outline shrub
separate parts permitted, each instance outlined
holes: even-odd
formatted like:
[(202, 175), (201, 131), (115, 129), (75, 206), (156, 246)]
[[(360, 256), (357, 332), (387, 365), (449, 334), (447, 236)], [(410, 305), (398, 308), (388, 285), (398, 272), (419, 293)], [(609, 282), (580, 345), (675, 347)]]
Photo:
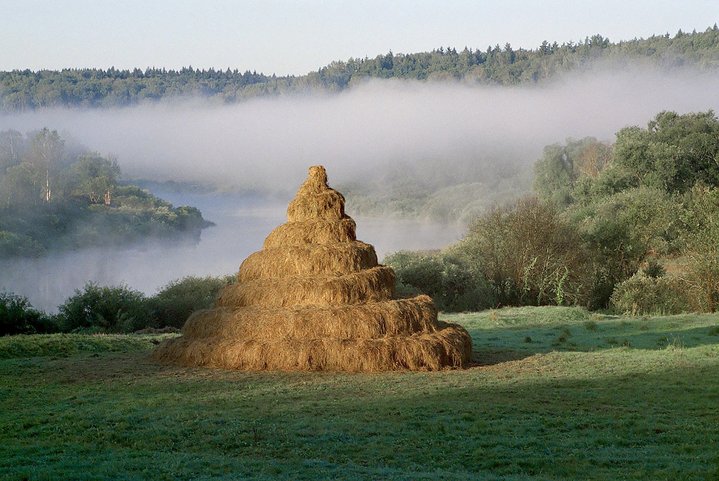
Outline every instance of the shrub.
[(566, 214), (579, 231), (581, 239), (591, 263), (586, 272), (584, 285), (588, 287), (588, 300), (586, 305), (591, 308), (601, 308), (610, 303), (610, 298), (615, 286), (633, 275), (650, 255), (672, 255), (676, 253), (680, 241), (678, 224), (681, 208), (673, 197), (657, 189), (643, 187), (625, 190), (619, 193), (595, 199), (585, 205), (570, 209)]
[(719, 246), (715, 246), (700, 250), (689, 252), (686, 256), (686, 274), (684, 277), (687, 294), (692, 310), (702, 312), (715, 312), (719, 307)]
[(34, 309), (30, 304), (27, 298), (10, 293), (0, 293), (0, 335), (27, 334), (57, 332), (57, 325), (47, 316), (43, 313)]
[(622, 313), (634, 315), (674, 314), (686, 311), (689, 308), (685, 290), (687, 286), (679, 279), (671, 276), (653, 277), (648, 276), (641, 271), (630, 278), (618, 284), (615, 288), (611, 298), (612, 304), (616, 310)]
[(439, 309), (447, 311), (461, 311), (485, 309), (494, 305), (494, 299), (488, 285), (480, 273), (473, 271), (466, 260), (455, 254), (448, 252), (416, 252), (400, 251), (385, 258), (384, 263), (391, 266), (395, 271), (397, 278), (397, 291), (399, 295), (414, 295), (421, 293), (431, 296)]
[(687, 229), (685, 234), (682, 273), (686, 283), (692, 309), (698, 311), (713, 312), (719, 309), (719, 224), (717, 220), (719, 216), (719, 188), (712, 188), (697, 184), (687, 195), (687, 205), (685, 222)]
[(182, 279), (173, 281), (164, 287), (153, 297), (148, 300), (156, 326), (161, 327), (168, 326), (181, 327), (192, 312), (211, 307), (216, 299), (219, 291), (233, 280), (233, 276), (223, 277), (194, 277), (190, 276)]
[(479, 218), (472, 226), (469, 233), (455, 249), (456, 253), (477, 269), (492, 287), (497, 301), (502, 305), (571, 305), (584, 303), (586, 295), (582, 277), (587, 270), (587, 263), (577, 229), (563, 220), (555, 207), (533, 198), (525, 198), (508, 207), (494, 209)]
[(148, 326), (151, 322), (150, 310), (145, 296), (141, 292), (133, 290), (126, 286), (101, 287), (93, 283), (87, 283), (82, 291), (78, 289), (64, 304), (59, 307), (59, 318), (63, 330), (75, 332), (81, 331), (100, 332), (131, 332)]
[(44, 249), (42, 245), (28, 236), (0, 230), (0, 257), (22, 256), (29, 257), (36, 257), (44, 253)]

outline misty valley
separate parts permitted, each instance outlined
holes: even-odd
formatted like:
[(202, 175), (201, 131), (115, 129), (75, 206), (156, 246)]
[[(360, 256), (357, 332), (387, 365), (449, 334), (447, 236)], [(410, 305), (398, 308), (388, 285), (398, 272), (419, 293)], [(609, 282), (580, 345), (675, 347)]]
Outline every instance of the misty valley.
[[(71, 479), (273, 480), (277, 479), (500, 480), (504, 481), (718, 479), (719, 416), (719, 26), (612, 43), (600, 35), (562, 44), (544, 41), (537, 49), (491, 46), (485, 50), (448, 48), (335, 61), (305, 75), (278, 75), (216, 68), (79, 68), (0, 71), (0, 478), (18, 480)], [(392, 2), (371, 15), (373, 25), (405, 9)], [(330, 2), (280, 2), (286, 11), (311, 3), (328, 10)], [(417, 16), (433, 2), (408, 2)], [(251, 2), (256, 10), (277, 2)]]

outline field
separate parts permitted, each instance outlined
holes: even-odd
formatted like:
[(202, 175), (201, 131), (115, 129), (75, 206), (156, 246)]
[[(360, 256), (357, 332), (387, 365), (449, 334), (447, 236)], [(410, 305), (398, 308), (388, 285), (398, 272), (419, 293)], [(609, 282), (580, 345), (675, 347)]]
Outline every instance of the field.
[(424, 373), (339, 374), (335, 373), (247, 373), (162, 366), (147, 357), (158, 336), (96, 336), (74, 335), (0, 337), (0, 480), (261, 479), (520, 480), (719, 480), (719, 315), (625, 318), (593, 314), (574, 308), (520, 308), (440, 317), (463, 324), (473, 336), (476, 365), (467, 370)]

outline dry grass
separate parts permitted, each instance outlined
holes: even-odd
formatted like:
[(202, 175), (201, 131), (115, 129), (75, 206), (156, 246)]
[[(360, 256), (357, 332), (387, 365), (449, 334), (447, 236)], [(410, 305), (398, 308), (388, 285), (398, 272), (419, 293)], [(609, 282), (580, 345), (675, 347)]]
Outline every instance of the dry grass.
[(313, 219), (300, 222), (288, 222), (275, 228), (266, 238), (263, 248), (268, 249), (276, 247), (303, 246), (309, 244), (317, 244), (324, 245), (356, 241), (356, 225), (353, 219), (346, 217), (338, 221), (330, 221), (323, 219)]
[(470, 337), (461, 326), (438, 323), (437, 330), (433, 332), (421, 332), (408, 336), (390, 336), (374, 339), (337, 339), (333, 338), (303, 339), (279, 338), (272, 340), (242, 339), (218, 337), (202, 338), (181, 337), (164, 343), (155, 351), (155, 359), (171, 361), (182, 365), (216, 367), (244, 370), (307, 371), (344, 371), (431, 370), (466, 367), (471, 355), (471, 344), (465, 341)]
[(244, 282), (256, 279), (281, 278), (287, 277), (327, 275), (338, 276), (372, 268), (378, 266), (377, 257), (373, 246), (359, 241), (344, 243), (338, 243), (331, 245), (308, 244), (267, 249), (251, 254), (242, 264), (239, 271), (238, 280)]
[(317, 219), (324, 219), (337, 221), (345, 218), (344, 207), (345, 199), (341, 194), (328, 186), (326, 170), (321, 166), (311, 166), (308, 177), (302, 185), (294, 198), (290, 203), (287, 210), (288, 220), (294, 222)]
[(288, 208), (288, 223), (274, 230), (265, 241), (265, 249), (248, 257), (243, 263), (238, 274), (238, 283), (223, 289), (214, 308), (194, 313), (184, 326), (182, 337), (166, 341), (153, 353), (156, 359), (190, 366), (194, 365), (244, 370), (320, 370), (343, 371), (428, 370), (464, 367), (470, 362), (472, 341), (466, 330), (460, 326), (438, 322), (436, 308), (429, 297), (394, 300), (395, 277), (392, 268), (378, 265), (376, 253), (371, 245), (355, 240), (355, 223), (344, 214), (344, 196), (327, 186), (326, 172), (323, 167), (315, 166)]
[(300, 192), (289, 205), (287, 212), (289, 221), (296, 222), (310, 220), (319, 218), (322, 219), (338, 221), (346, 217), (344, 210), (344, 197), (339, 192), (328, 188), (326, 191), (317, 193), (311, 192)]
[(349, 339), (360, 338), (368, 339), (389, 336), (408, 335), (418, 332), (432, 332), (436, 330), (437, 320), (436, 308), (428, 296), (419, 296), (412, 299), (404, 299), (354, 305), (341, 305), (337, 306), (281, 308), (251, 307), (240, 309), (217, 308), (195, 312), (188, 320), (183, 329), (183, 335), (193, 338), (219, 337), (266, 340), (281, 338), (304, 339), (334, 338), (339, 339)]
[(242, 307), (249, 306), (288, 307), (297, 306), (353, 304), (391, 299), (394, 293), (395, 277), (392, 269), (384, 266), (377, 267), (341, 276), (319, 276), (291, 277), (279, 279), (259, 279), (230, 285), (223, 289), (217, 302), (219, 307)]

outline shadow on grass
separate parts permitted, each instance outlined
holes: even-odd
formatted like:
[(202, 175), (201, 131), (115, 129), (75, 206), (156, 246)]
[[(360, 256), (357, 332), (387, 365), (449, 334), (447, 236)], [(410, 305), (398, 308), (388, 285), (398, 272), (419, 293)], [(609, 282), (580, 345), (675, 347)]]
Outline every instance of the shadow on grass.
[(488, 366), (515, 361), (519, 361), (537, 354), (539, 352), (533, 352), (510, 350), (497, 350), (485, 349), (480, 351), (473, 350), (470, 368)]
[(473, 341), (473, 349), (472, 364), (480, 366), (484, 366), (525, 359), (533, 355), (554, 352), (591, 352), (623, 347), (645, 350), (661, 350), (669, 348), (690, 348), (719, 344), (719, 337), (716, 333), (716, 326), (685, 327), (670, 325), (649, 329), (641, 322), (612, 321), (603, 324), (599, 327), (594, 324), (572, 324), (548, 326), (531, 326), (524, 328), (514, 326), (483, 329), (468, 327)]
[[(691, 370), (680, 364), (683, 357), (644, 350), (627, 357), (616, 351), (558, 363), (560, 356), (539, 356), (522, 364), (492, 369), (429, 373), (392, 373), (351, 375), (339, 373), (247, 373), (207, 369), (169, 367), (152, 363), (143, 353), (104, 354), (98, 357), (32, 360), (33, 364), (7, 373), (18, 396), (23, 395), (28, 374), (46, 389), (28, 391), (38, 398), (22, 404), (20, 411), (6, 414), (4, 468), (20, 479), (23, 470), (44, 474), (44, 479), (238, 479), (365, 479), (411, 480), (450, 479), (489, 479), (520, 481), (595, 479), (712, 479), (717, 470), (715, 447), (719, 441), (715, 411), (719, 392), (715, 363), (696, 360)], [(507, 350), (489, 355), (478, 352), (488, 362), (519, 360), (534, 353)], [(80, 388), (52, 382), (62, 373), (84, 383)], [(46, 445), (57, 446), (58, 451), (45, 454)], [(658, 362), (662, 366), (644, 373)]]

